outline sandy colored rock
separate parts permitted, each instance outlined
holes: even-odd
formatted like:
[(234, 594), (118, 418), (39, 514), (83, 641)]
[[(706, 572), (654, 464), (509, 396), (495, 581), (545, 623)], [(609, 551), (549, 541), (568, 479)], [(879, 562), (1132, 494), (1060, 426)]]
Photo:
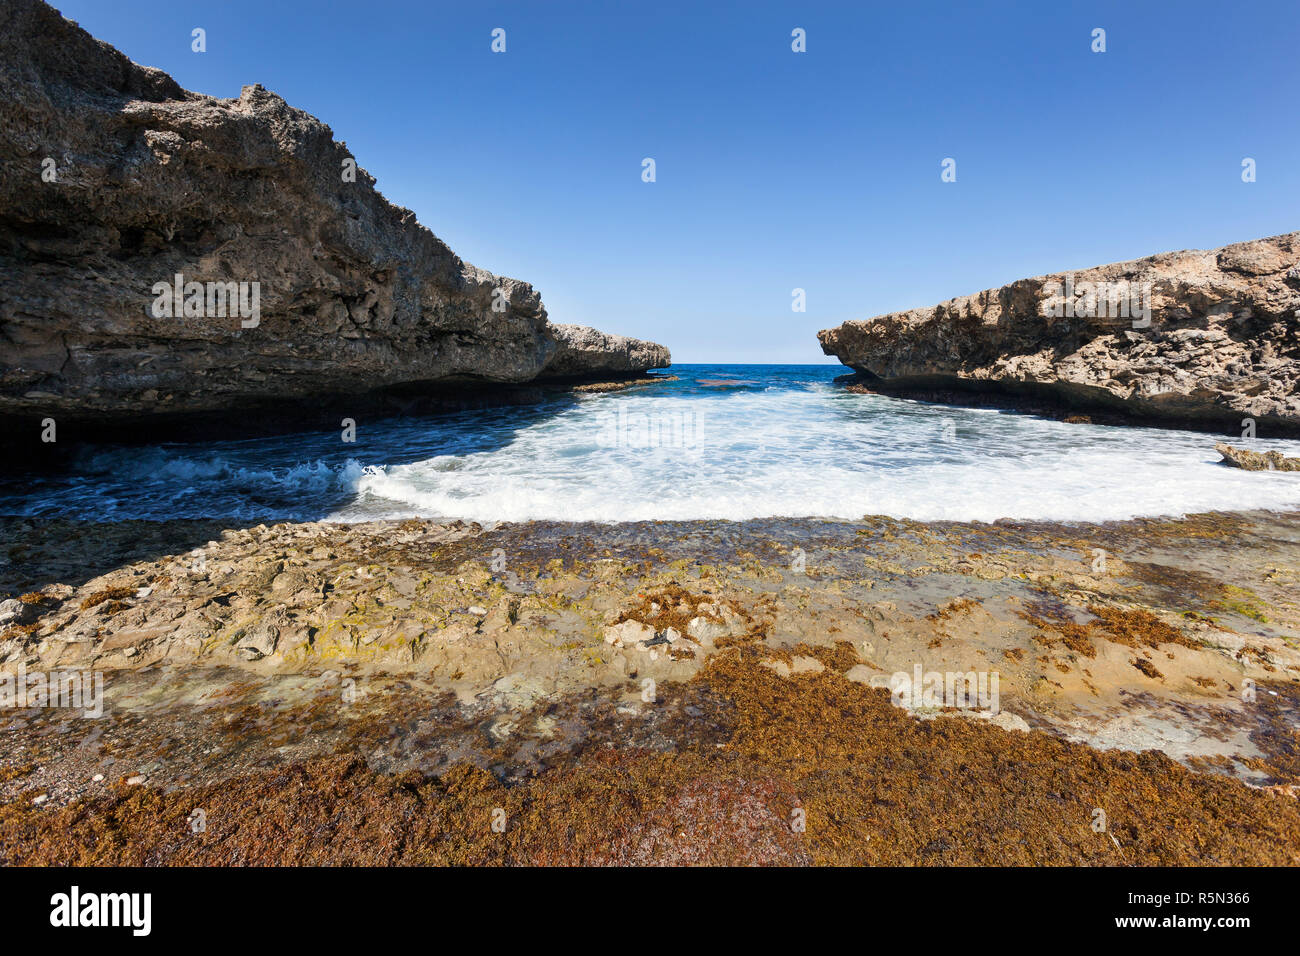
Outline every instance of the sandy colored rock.
[[(419, 520), (228, 527), (201, 521), (97, 523), (1, 518), (0, 596), (38, 609), (34, 622), (0, 630), (0, 675), (75, 667), (103, 674), (103, 717), (82, 720), (62, 708), (0, 708), (0, 862), (491, 862), (732, 862), (1295, 862), (1296, 715), (1300, 715), (1296, 539), (1300, 516), (1258, 512), (1094, 524), (783, 520), (657, 523), (641, 527), (537, 522), (493, 527)], [(999, 674), (999, 713), (959, 706), (894, 707), (889, 678), (922, 671)], [(1116, 844), (1087, 827), (1092, 807), (1115, 805), (1132, 825)], [(797, 540), (817, 556), (818, 577), (793, 572), (778, 541)], [(208, 809), (210, 844), (179, 824), (198, 805)], [(510, 845), (483, 825), (495, 806), (508, 809)], [(724, 631), (707, 647), (685, 632), (694, 620)], [(642, 639), (622, 650), (605, 642), (608, 627)], [(497, 548), (511, 555), (511, 577), (491, 570)], [(1095, 546), (1111, 554), (1106, 574), (1090, 571)], [(206, 572), (190, 575), (190, 553), (204, 547)], [(1163, 676), (1150, 679), (1133, 662), (1146, 661)], [(1006, 779), (1026, 785), (1008, 802)], [(255, 800), (265, 813), (230, 812)]]
[(642, 642), (647, 642), (653, 640), (655, 636), (654, 628), (637, 621), (630, 620), (606, 627), (604, 632), (605, 642), (617, 647), (634, 647)]
[(549, 360), (542, 374), (546, 378), (575, 378), (614, 374), (634, 374), (671, 365), (671, 356), (667, 347), (643, 340), (605, 333), (588, 327), (554, 323), (550, 328), (558, 344), (558, 348)]
[(804, 674), (814, 674), (822, 672), (825, 668), (823, 664), (815, 658), (805, 655), (794, 655), (789, 662), (782, 660), (765, 660), (759, 663), (783, 677), (789, 677)]
[[(1203, 251), (1169, 252), (1138, 260), (1021, 280), (929, 307), (854, 321), (817, 333), (823, 349), (860, 373), (868, 387), (900, 393), (941, 389), (1000, 392), (1087, 408), (1110, 409), (1155, 422), (1220, 427), (1240, 432), (1242, 418), (1255, 418), (1262, 435), (1300, 433), (1300, 232)], [(1144, 288), (1151, 312), (1149, 325), (1124, 313), (1096, 288), (1098, 283), (1125, 284), (1142, 300)], [(1071, 315), (1046, 313), (1064, 312), (1066, 279), (1072, 282)]]
[(1030, 729), (1028, 723), (1022, 718), (1017, 715), (1004, 711), (994, 715), (990, 718), (990, 722), (1006, 730), (1026, 732)]

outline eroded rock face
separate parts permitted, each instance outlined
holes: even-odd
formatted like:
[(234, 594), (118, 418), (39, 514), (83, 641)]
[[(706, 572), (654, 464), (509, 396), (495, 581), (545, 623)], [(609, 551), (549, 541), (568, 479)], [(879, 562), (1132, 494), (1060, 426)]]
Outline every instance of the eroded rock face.
[(1203, 251), (1171, 252), (1129, 262), (1023, 280), (930, 307), (849, 322), (818, 334), (824, 351), (863, 374), (870, 384), (899, 392), (950, 387), (1052, 397), (1072, 406), (1119, 409), (1154, 422), (1240, 429), (1240, 419), (1250, 417), (1273, 434), (1300, 432), (1300, 317), (1300, 232)]
[(577, 325), (555, 324), (551, 328), (559, 347), (548, 363), (543, 373), (546, 378), (577, 378), (611, 374), (616, 375), (636, 374), (652, 369), (666, 367), (671, 364), (670, 351), (665, 347), (655, 343), (629, 337), (604, 333), (592, 328)]
[[(390, 204), (328, 126), (256, 84), (234, 100), (187, 92), (161, 71), (139, 66), (36, 0), (6, 0), (0, 17), (0, 269), (0, 417), (137, 421), (165, 413), (228, 412), (399, 386), (526, 382), (538, 377), (557, 349), (539, 293), (526, 282), (498, 276), (463, 262), (409, 211)], [(244, 312), (208, 299), (207, 283), (244, 283)], [(182, 307), (166, 314), (154, 285), (173, 282), (182, 275)], [(190, 305), (191, 282), (205, 285)], [(630, 353), (621, 349), (611, 360), (624, 364)]]

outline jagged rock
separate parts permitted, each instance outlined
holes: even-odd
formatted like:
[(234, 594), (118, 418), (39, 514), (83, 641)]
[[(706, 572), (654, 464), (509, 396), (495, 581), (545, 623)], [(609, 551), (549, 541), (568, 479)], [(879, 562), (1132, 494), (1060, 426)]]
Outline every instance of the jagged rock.
[(13, 625), (24, 625), (35, 621), (40, 615), (40, 608), (17, 599), (0, 600), (0, 629)]
[(236, 646), (236, 651), (247, 660), (257, 660), (274, 654), (281, 643), (291, 646), (299, 646), (306, 638), (305, 630), (288, 616), (283, 605), (270, 610), (243, 633)]
[(655, 629), (647, 624), (633, 620), (628, 620), (615, 625), (607, 626), (604, 630), (604, 637), (606, 642), (616, 647), (634, 647), (643, 642), (653, 641), (655, 637)]
[[(1129, 262), (1023, 280), (931, 307), (849, 322), (818, 333), (823, 350), (856, 370), (870, 387), (903, 393), (941, 389), (993, 391), (1058, 400), (1066, 405), (1111, 409), (1160, 423), (1237, 428), (1246, 416), (1279, 435), (1300, 432), (1300, 318), (1300, 232), (1203, 251), (1171, 252)], [(1150, 322), (1118, 312), (1129, 296), (1111, 306), (1109, 292), (1127, 291), (1139, 307), (1150, 306)], [(1066, 309), (1066, 278), (1071, 278), (1074, 292)], [(1101, 295), (1095, 283), (1116, 284)]]
[(670, 351), (662, 345), (638, 339), (604, 333), (588, 327), (555, 323), (550, 327), (559, 345), (543, 372), (543, 377), (556, 379), (585, 377), (610, 374), (637, 374), (651, 369), (666, 367), (671, 364)]
[[(532, 381), (560, 349), (538, 292), (525, 282), (492, 274), (462, 261), (409, 211), (389, 203), (328, 126), (259, 85), (245, 86), (238, 98), (224, 99), (186, 91), (163, 72), (136, 64), (38, 0), (5, 0), (0, 15), (0, 302), (0, 417), (35, 425), (48, 415), (63, 426), (75, 422), (143, 428), (150, 418), (283, 413), (296, 402), (309, 409), (322, 396), (352, 396), (353, 409), (364, 392)], [(177, 276), (204, 285), (202, 297), (181, 296), (203, 314), (157, 315), (168, 298), (153, 289)], [(245, 313), (219, 308), (215, 284), (243, 282)], [(655, 351), (614, 344), (606, 367), (636, 366)], [(601, 356), (583, 351), (574, 359), (599, 367)]]
[(1222, 455), (1222, 464), (1250, 471), (1300, 471), (1300, 459), (1284, 457), (1280, 452), (1274, 451), (1259, 453), (1233, 447), (1223, 443), (1217, 443), (1214, 449)]

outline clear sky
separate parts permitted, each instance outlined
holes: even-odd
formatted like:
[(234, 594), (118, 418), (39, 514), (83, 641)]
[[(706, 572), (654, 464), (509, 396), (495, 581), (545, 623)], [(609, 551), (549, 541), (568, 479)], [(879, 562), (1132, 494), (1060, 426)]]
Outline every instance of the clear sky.
[[(663, 342), (679, 362), (822, 362), (814, 332), (839, 322), (936, 302), (1020, 278), (1182, 248), (1203, 248), (1300, 229), (1300, 10), (1294, 0), (1211, 2), (858, 3), (478, 2), (251, 0), (55, 0), (62, 13), (139, 62), (164, 69), (189, 89), (226, 97), (257, 81), (328, 123), (392, 202), (409, 207), (462, 257), (483, 268), (528, 280), (540, 290), (552, 318)], [(207, 52), (190, 51), (194, 27), (206, 29)], [(506, 53), (491, 52), (491, 31), (506, 29)], [(791, 30), (806, 30), (807, 53), (792, 52)], [(941, 182), (943, 159), (956, 159), (957, 182)], [(1091, 52), (1093, 29), (1106, 30), (1106, 53)], [(807, 312), (790, 309), (795, 287), (806, 289)], [(1257, 182), (1241, 182), (1245, 157), (1256, 160)], [(645, 157), (656, 160), (656, 182), (641, 181)]]

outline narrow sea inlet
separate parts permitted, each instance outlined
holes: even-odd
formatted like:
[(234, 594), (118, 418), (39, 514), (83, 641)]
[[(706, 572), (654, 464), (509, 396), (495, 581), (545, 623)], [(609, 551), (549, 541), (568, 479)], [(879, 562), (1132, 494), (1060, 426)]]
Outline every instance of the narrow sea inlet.
[[(0, 896), (15, 928), (190, 939), (218, 924), (237, 945), (266, 926), (192, 902), (283, 895), (282, 865), (302, 897), (358, 890), (399, 901), (412, 882), (382, 867), (893, 866), (871, 900), (900, 927), (933, 923), (936, 901), (957, 897), (1011, 940), (1155, 927), (1223, 931), (1286, 921), (1271, 866), (1300, 866), (1300, 177), (1300, 127), (1282, 122), (1294, 84), (1294, 11), (1095, 4), (898, 6), (753, 4), (506, 4), (497, 9), (396, 0), (357, 18), (311, 2), (170, 5), (140, 0), (0, 0), (0, 640)], [(1041, 150), (1043, 116), (1123, 117), (1154, 102), (1121, 153)], [(421, 908), (375, 906), (275, 921), (292, 944), (423, 921)], [(466, 926), (497, 927), (501, 896), (456, 875), (448, 892), (415, 875)], [(1083, 207), (1065, 228), (1045, 228), (1044, 210)], [(1200, 62), (1250, 62), (1250, 71), (1186, 70)], [(537, 901), (537, 926), (554, 923), (554, 891)]]
[[(218, 518), (242, 521), (359, 520), (414, 517), (492, 522), (536, 520), (619, 521), (817, 517), (854, 519), (868, 514), (919, 520), (993, 521), (998, 519), (1098, 521), (1219, 511), (1300, 509), (1300, 475), (1243, 472), (1220, 465), (1213, 437), (1195, 432), (1069, 423), (993, 409), (952, 407), (847, 391), (833, 380), (846, 370), (837, 365), (677, 365), (663, 373), (665, 379), (606, 394), (555, 393), (541, 404), (472, 410), (425, 418), (357, 420), (354, 441), (345, 441), (345, 429), (252, 440), (84, 449), (69, 472), (6, 479), (0, 486), (0, 514), (98, 520)], [(1300, 455), (1300, 442), (1262, 438), (1237, 442), (1254, 450)]]

